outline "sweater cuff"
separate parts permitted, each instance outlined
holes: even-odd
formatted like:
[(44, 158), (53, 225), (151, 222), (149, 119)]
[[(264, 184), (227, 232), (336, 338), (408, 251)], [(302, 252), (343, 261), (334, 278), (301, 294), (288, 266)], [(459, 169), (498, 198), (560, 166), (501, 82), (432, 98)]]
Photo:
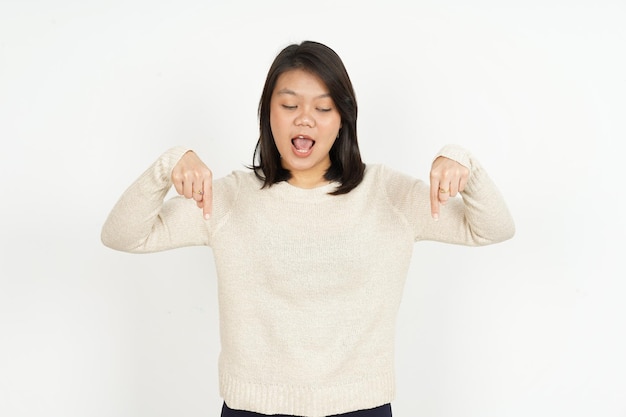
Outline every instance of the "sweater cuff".
[(186, 153), (192, 149), (181, 146), (175, 146), (163, 153), (156, 162), (156, 169), (153, 171), (157, 182), (171, 184), (171, 178), (172, 170), (185, 153)]
[(448, 158), (457, 162), (469, 169), (471, 172), (472, 168), (471, 159), (468, 151), (461, 147), (457, 145), (452, 144), (448, 144), (441, 149), (435, 158), (442, 156)]
[(443, 156), (453, 160), (468, 168), (470, 173), (464, 192), (474, 192), (480, 189), (482, 184), (485, 180), (486, 174), (480, 163), (465, 149), (457, 145), (450, 144), (443, 147), (437, 155), (436, 157)]

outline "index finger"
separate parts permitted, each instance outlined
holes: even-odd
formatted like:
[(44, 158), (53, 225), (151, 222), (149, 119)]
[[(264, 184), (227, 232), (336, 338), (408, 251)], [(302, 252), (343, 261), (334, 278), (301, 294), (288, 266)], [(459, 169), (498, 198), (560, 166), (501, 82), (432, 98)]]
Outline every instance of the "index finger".
[(212, 181), (208, 180), (203, 182), (203, 215), (205, 219), (209, 219), (212, 212)]
[(439, 181), (431, 180), (430, 187), (430, 195), (431, 215), (436, 222), (439, 218), (439, 211), (440, 205), (439, 198), (438, 194), (440, 185)]

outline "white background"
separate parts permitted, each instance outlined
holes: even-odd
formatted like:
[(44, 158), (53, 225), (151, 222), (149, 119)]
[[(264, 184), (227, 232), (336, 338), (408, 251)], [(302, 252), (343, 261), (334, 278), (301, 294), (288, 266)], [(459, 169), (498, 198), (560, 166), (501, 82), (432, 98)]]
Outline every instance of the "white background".
[(417, 244), (398, 321), (397, 351), (398, 389), (393, 415), (411, 417), (626, 416), (626, 288), (623, 261), (625, 226), (623, 143), (626, 138), (626, 4), (622, 1), (381, 1), (245, 1), (44, 1), (0, 0), (0, 176), (2, 183), (0, 234), (0, 411), (1, 417), (217, 416), (220, 405), (216, 366), (219, 344), (214, 268), (210, 248), (189, 248), (149, 255), (131, 255), (106, 249), (99, 241), (100, 227), (122, 191), (165, 149), (180, 144), (194, 148), (219, 177), (250, 163), (257, 136), (256, 108), (267, 69), (278, 51), (290, 43), (313, 38), (338, 51), (349, 71), (359, 99), (359, 138), (365, 162), (385, 164), (426, 179), (431, 158), (441, 146), (452, 141), (472, 150), (491, 174), (508, 201), (518, 229), (515, 238), (502, 244), (477, 249), (426, 242)]

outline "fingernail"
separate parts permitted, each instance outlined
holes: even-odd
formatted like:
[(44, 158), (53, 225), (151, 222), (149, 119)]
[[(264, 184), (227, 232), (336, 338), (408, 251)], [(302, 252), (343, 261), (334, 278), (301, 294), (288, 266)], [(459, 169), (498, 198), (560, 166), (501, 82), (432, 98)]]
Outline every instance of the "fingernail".
[(204, 214), (204, 218), (205, 220), (209, 220), (210, 219), (210, 215), (211, 214), (208, 213)]
[(434, 213), (432, 216), (435, 221), (438, 221), (439, 219), (439, 215), (438, 213)]

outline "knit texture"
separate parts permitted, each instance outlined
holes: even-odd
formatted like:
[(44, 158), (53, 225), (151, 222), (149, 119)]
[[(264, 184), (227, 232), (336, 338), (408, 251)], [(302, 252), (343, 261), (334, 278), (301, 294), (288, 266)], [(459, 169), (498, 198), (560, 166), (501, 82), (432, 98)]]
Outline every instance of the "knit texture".
[(478, 162), (460, 147), (448, 146), (440, 153), (470, 167), (470, 178), (461, 198), (450, 199), (436, 223), (430, 215), (429, 184), (378, 165), (368, 165), (363, 182), (348, 194), (332, 196), (333, 184), (313, 189), (300, 189), (284, 181), (265, 189), (252, 172), (236, 172), (214, 182), (213, 214), (207, 222), (193, 201), (178, 197), (162, 202), (171, 186), (171, 170), (187, 149), (175, 147), (162, 155), (122, 196), (111, 212), (103, 228), (102, 240), (110, 248), (132, 252), (152, 252), (190, 245), (207, 245), (212, 248), (217, 269), (221, 338), (219, 377), (221, 394), (229, 407), (264, 413), (317, 417), (376, 407), (394, 399), (394, 335), (396, 317), (415, 241), (431, 240), (464, 245), (485, 245), (510, 238), (514, 232), (513, 221), (499, 192)]

